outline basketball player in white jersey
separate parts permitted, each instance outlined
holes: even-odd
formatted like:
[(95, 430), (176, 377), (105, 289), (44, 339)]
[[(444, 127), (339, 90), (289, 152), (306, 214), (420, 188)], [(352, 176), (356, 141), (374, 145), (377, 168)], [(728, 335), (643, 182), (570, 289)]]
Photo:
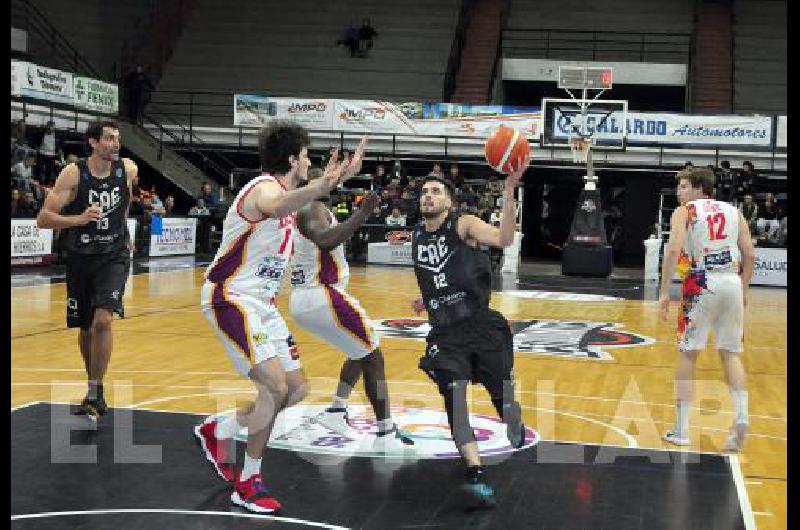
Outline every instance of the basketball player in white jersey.
[(709, 198), (714, 194), (714, 174), (708, 168), (689, 168), (677, 173), (679, 206), (672, 214), (669, 239), (663, 260), (659, 303), (662, 317), (666, 321), (668, 314), (670, 285), (682, 250), (690, 264), (682, 285), (682, 302), (678, 319), (678, 344), (680, 352), (676, 372), (677, 413), (675, 427), (664, 434), (664, 440), (676, 445), (690, 445), (689, 426), (689, 411), (694, 392), (694, 376), (698, 354), (706, 346), (708, 331), (712, 329), (734, 405), (734, 421), (724, 449), (736, 452), (742, 449), (749, 422), (746, 376), (741, 359), (743, 348), (743, 321), (748, 289), (754, 266), (754, 249), (747, 222), (735, 206)]
[[(223, 240), (215, 258), (206, 272), (201, 298), (203, 313), (223, 344), (237, 370), (253, 382), (257, 390), (257, 400), (235, 414), (209, 417), (194, 430), (207, 458), (222, 478), (234, 484), (232, 502), (258, 514), (278, 511), (282, 505), (265, 489), (261, 473), (261, 459), (277, 414), (284, 408), (300, 401), (307, 393), (305, 379), (291, 335), (274, 302), (294, 247), (295, 212), (310, 201), (328, 194), (348, 173), (348, 166), (363, 152), (363, 148), (350, 160), (339, 161), (335, 151), (323, 176), (310, 185), (295, 190), (299, 182), (305, 180), (309, 162), (307, 151), (309, 138), (305, 128), (295, 124), (279, 122), (260, 130), (259, 145), (262, 174), (244, 186), (229, 209), (223, 225)], [(245, 426), (249, 430), (243, 469), (237, 478), (231, 463), (231, 438)]]
[[(357, 211), (346, 221), (338, 223), (322, 199), (313, 201), (298, 211), (295, 253), (292, 260), (290, 312), (294, 322), (345, 353), (347, 359), (343, 365), (332, 405), (316, 418), (319, 423), (343, 436), (352, 437), (355, 432), (349, 428), (346, 404), (353, 387), (363, 371), (365, 391), (375, 413), (378, 431), (373, 446), (374, 451), (388, 453), (409, 453), (414, 442), (398, 428), (391, 418), (383, 355), (379, 347), (379, 339), (367, 315), (357, 300), (346, 292), (349, 276), (349, 268), (345, 255), (343, 243), (352, 236), (365, 221), (379, 203), (379, 196), (371, 191), (366, 195)], [(309, 171), (309, 182), (313, 183), (324, 176), (322, 170), (315, 168)]]

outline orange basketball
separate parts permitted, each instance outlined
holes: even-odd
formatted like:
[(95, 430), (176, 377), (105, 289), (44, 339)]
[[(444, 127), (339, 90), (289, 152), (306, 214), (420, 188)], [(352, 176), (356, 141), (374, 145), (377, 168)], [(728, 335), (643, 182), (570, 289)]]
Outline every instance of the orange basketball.
[(517, 165), (530, 151), (530, 145), (525, 135), (516, 129), (505, 125), (500, 125), (491, 135), (487, 140), (484, 148), (485, 158), (491, 167), (502, 173), (509, 173), (511, 170), (511, 165)]

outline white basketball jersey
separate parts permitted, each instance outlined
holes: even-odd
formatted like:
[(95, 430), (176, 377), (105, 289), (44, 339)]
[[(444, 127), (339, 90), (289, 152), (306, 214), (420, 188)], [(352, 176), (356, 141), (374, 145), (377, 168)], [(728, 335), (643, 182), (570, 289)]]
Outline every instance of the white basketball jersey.
[(691, 268), (704, 270), (710, 272), (739, 272), (740, 254), (738, 245), (739, 231), (739, 211), (731, 204), (711, 199), (700, 199), (686, 203), (689, 214), (685, 251), (691, 263)]
[[(295, 241), (296, 245), (292, 263), (291, 283), (293, 287), (315, 287), (321, 285), (336, 285), (346, 287), (349, 276), (349, 267), (346, 260), (343, 243), (330, 251), (323, 251), (314, 243), (297, 230), (295, 234)], [(337, 224), (336, 219), (328, 212), (332, 227)]]
[(222, 242), (211, 265), (206, 272), (206, 280), (212, 283), (223, 284), (229, 292), (251, 295), (255, 297), (271, 299), (277, 294), (284, 274), (288, 266), (294, 245), (295, 213), (279, 219), (268, 218), (249, 220), (241, 214), (241, 205), (243, 200), (257, 184), (268, 181), (279, 182), (270, 174), (264, 174), (250, 181), (239, 193), (231, 205), (224, 220)]

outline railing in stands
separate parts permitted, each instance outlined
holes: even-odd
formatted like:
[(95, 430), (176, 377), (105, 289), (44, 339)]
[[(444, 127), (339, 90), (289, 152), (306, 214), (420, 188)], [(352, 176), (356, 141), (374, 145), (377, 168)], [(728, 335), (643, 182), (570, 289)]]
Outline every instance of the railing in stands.
[(456, 78), (460, 68), (462, 51), (466, 37), (466, 30), (469, 25), (477, 0), (462, 0), (456, 27), (449, 57), (443, 88), (443, 102), (450, 102), (455, 89)]
[(569, 60), (579, 53), (584, 60), (614, 60), (614, 53), (629, 60), (632, 54), (640, 62), (652, 61), (656, 62), (682, 60), (688, 65), (691, 54), (692, 35), (681, 33), (590, 31), (559, 29), (510, 28), (503, 30), (502, 37), (503, 56), (509, 58), (565, 59), (564, 54), (570, 54)]
[(40, 65), (64, 69), (108, 82), (108, 77), (101, 76), (97, 70), (93, 67), (49, 21), (36, 7), (27, 0), (12, 0), (10, 4), (10, 20), (12, 27), (18, 27), (28, 32), (30, 44), (33, 40), (29, 37), (35, 37), (45, 44), (49, 45), (49, 55), (39, 55), (32, 58)]

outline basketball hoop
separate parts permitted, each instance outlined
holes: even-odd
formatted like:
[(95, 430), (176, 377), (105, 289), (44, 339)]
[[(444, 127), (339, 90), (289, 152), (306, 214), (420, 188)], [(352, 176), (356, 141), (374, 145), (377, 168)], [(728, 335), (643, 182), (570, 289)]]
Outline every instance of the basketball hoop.
[(570, 139), (569, 144), (572, 153), (573, 163), (587, 163), (588, 155), (591, 145), (591, 139), (577, 136)]

